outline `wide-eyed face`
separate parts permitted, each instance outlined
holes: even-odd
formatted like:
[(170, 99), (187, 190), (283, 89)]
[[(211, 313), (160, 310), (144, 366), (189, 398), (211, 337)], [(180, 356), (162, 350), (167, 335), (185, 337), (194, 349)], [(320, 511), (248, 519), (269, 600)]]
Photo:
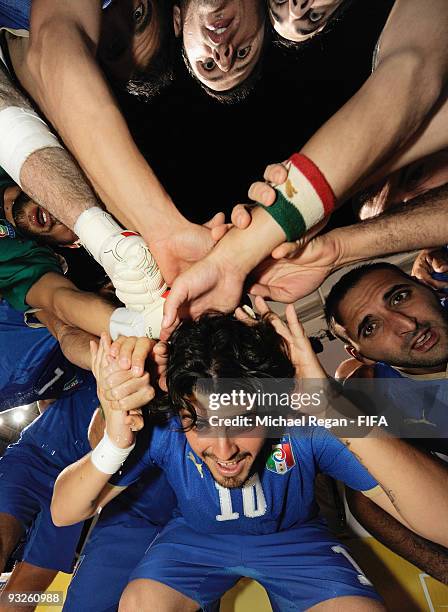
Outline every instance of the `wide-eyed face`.
[(8, 220), (24, 235), (52, 245), (67, 245), (75, 243), (77, 238), (73, 231), (63, 224), (44, 208), (28, 198), (18, 187), (14, 187), (6, 191), (4, 199), (5, 211)]
[(355, 286), (348, 291), (338, 306), (338, 321), (336, 332), (347, 339), (361, 358), (375, 361), (380, 361), (402, 368), (411, 373), (439, 372), (445, 368), (448, 360), (448, 318), (434, 291), (392, 270), (378, 269), (367, 273)]
[[(206, 396), (198, 393), (196, 398), (193, 402), (198, 417), (196, 425), (190, 429), (191, 417), (186, 409), (180, 413), (182, 426), (187, 429), (186, 436), (189, 444), (198, 457), (202, 459), (207, 466), (216, 482), (226, 488), (232, 488), (241, 487), (249, 477), (253, 464), (265, 441), (261, 427), (259, 437), (252, 429), (246, 433), (242, 428), (235, 429), (217, 428), (211, 426), (209, 420), (210, 413)], [(226, 410), (226, 416), (232, 415), (245, 414), (245, 407), (235, 407)]]
[(383, 188), (361, 206), (359, 217), (364, 220), (382, 213), (386, 210), (399, 204), (407, 202), (432, 189), (448, 183), (448, 150), (446, 149), (420, 159), (391, 174)]
[(174, 24), (176, 36), (182, 36), (184, 52), (191, 69), (200, 82), (214, 91), (227, 91), (242, 83), (253, 71), (260, 57), (263, 45), (265, 28), (263, 7), (260, 0), (187, 0), (174, 7)]
[(276, 32), (285, 39), (300, 43), (307, 40), (324, 29), (326, 25), (335, 12), (345, 0), (268, 0), (269, 16)]
[(157, 0), (122, 0), (112, 3), (103, 12), (100, 40), (98, 50), (99, 58), (109, 76), (116, 81), (125, 82), (130, 79), (135, 71), (144, 72), (158, 52), (162, 39), (162, 31), (161, 18)]

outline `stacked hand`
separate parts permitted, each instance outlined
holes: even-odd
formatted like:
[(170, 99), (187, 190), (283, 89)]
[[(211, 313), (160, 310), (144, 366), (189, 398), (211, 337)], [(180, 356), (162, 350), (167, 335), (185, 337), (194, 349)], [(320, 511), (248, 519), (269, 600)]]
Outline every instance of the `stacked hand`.
[(155, 343), (145, 338), (130, 338), (120, 339), (113, 351), (108, 335), (103, 333), (99, 345), (92, 341), (90, 344), (92, 361), (92, 371), (96, 379), (98, 397), (105, 416), (107, 433), (116, 446), (126, 448), (132, 445), (135, 440), (135, 432), (143, 428), (142, 408), (154, 398), (154, 390), (150, 383), (149, 373), (143, 371), (145, 360)]
[[(411, 274), (437, 291), (446, 292), (448, 285), (448, 250), (444, 248), (421, 250), (414, 262)], [(443, 279), (442, 275), (446, 276)]]

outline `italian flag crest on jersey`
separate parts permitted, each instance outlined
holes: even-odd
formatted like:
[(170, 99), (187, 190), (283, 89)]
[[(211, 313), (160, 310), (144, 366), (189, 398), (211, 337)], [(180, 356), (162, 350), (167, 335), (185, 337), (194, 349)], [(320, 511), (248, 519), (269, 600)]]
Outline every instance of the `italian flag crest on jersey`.
[(272, 445), (272, 449), (266, 463), (266, 468), (270, 471), (279, 474), (284, 474), (294, 467), (295, 463), (290, 437), (289, 434), (282, 437), (279, 443)]

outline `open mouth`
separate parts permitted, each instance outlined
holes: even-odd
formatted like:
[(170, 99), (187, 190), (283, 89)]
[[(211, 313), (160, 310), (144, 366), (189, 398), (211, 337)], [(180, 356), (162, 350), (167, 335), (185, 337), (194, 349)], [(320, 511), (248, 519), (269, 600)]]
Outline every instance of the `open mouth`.
[(244, 468), (247, 456), (246, 456), (238, 460), (232, 461), (223, 461), (215, 460), (214, 462), (216, 466), (219, 473), (223, 476), (236, 476), (240, 474)]
[(230, 31), (230, 27), (234, 19), (222, 19), (215, 21), (211, 24), (206, 25), (207, 35), (210, 40), (215, 44), (221, 44), (229, 37)]
[(36, 206), (31, 212), (29, 218), (31, 225), (38, 228), (42, 231), (49, 231), (53, 225), (53, 221), (52, 217), (50, 213), (39, 206)]
[(423, 332), (417, 336), (411, 347), (414, 351), (425, 352), (432, 348), (436, 343), (438, 339), (438, 335), (431, 329), (428, 329)]

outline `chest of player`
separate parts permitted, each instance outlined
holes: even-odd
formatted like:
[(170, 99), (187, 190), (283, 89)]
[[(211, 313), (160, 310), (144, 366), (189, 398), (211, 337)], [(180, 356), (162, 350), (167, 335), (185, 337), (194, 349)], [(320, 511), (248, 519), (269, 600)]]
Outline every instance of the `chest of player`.
[(374, 394), (370, 397), (375, 397), (379, 413), (389, 414), (393, 423), (398, 421), (400, 429), (398, 433), (404, 437), (413, 437), (444, 438), (448, 437), (448, 378), (417, 380), (402, 376), (395, 370), (386, 364), (376, 364), (376, 371), (377, 377), (370, 382), (375, 385)]
[(177, 496), (179, 512), (193, 529), (211, 533), (246, 534), (265, 534), (278, 532), (302, 523), (315, 516), (317, 511), (314, 499), (314, 485), (315, 471), (313, 462), (296, 456), (293, 451), (288, 459), (293, 463), (276, 469), (276, 464), (271, 461), (271, 453), (264, 454), (257, 463), (257, 469), (242, 487), (230, 489), (223, 487), (216, 482), (205, 464), (193, 454), (190, 448), (186, 445), (180, 462), (176, 467), (172, 464), (167, 476)]

